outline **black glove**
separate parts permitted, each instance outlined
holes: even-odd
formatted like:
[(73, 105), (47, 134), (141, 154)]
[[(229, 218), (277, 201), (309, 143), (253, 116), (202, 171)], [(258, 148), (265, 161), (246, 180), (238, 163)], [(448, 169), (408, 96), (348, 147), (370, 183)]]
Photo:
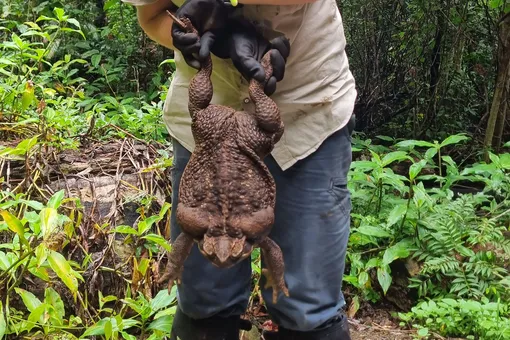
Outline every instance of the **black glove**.
[[(178, 19), (185, 17), (189, 19), (202, 38), (199, 40), (199, 36), (193, 33), (186, 32), (181, 26), (173, 22), (172, 29), (173, 46), (183, 54), (185, 60), (188, 65), (197, 69), (200, 67), (199, 54), (202, 47), (206, 52), (201, 53), (207, 55), (218, 35), (223, 35), (229, 17), (233, 12), (235, 8), (231, 5), (230, 0), (186, 0), (180, 8), (176, 11), (175, 15)], [(203, 37), (204, 32), (208, 33)]]
[[(253, 78), (260, 82), (264, 82), (265, 78), (265, 72), (260, 62), (262, 58), (268, 51), (272, 49), (271, 56), (271, 62), (273, 67), (273, 71), (272, 75), (265, 85), (264, 93), (269, 96), (275, 92), (276, 88), (276, 83), (283, 79), (285, 71), (286, 62), (290, 52), (290, 44), (288, 39), (283, 36), (278, 37), (270, 41), (266, 40), (262, 35), (258, 33), (254, 26), (246, 20), (238, 19), (232, 19), (229, 23), (230, 36), (228, 45), (229, 51), (229, 57), (232, 59), (233, 63), (245, 79), (249, 81)], [(218, 44), (214, 47), (217, 50), (224, 48), (222, 44)]]

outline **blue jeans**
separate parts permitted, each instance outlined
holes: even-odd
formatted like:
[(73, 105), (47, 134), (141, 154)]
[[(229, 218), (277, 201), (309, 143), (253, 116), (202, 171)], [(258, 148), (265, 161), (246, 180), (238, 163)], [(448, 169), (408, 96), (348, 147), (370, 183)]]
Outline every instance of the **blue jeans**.
[[(316, 328), (338, 315), (345, 303), (341, 288), (345, 264), (346, 251), (350, 229), (350, 213), (351, 207), (350, 194), (347, 188), (347, 175), (352, 160), (350, 128), (345, 127), (331, 136), (312, 154), (285, 171), (281, 169), (270, 155), (265, 161), (276, 182), (277, 191), (276, 196), (275, 223), (270, 236), (282, 249), (285, 265), (285, 280), (288, 286), (290, 298), (280, 294), (277, 304), (271, 304), (272, 289), (263, 289), (262, 294), (269, 313), (274, 322), (287, 329), (299, 331), (308, 331)], [(220, 269), (209, 263), (194, 245), (190, 255), (184, 265), (182, 283), (178, 288), (178, 302), (181, 310), (191, 318), (199, 319), (216, 316), (242, 315), (246, 310), (250, 294), (251, 269), (250, 258), (230, 269)], [(172, 175), (173, 192), (172, 197), (171, 234), (174, 241), (180, 232), (175, 215), (180, 178), (191, 154), (174, 140), (174, 167)]]

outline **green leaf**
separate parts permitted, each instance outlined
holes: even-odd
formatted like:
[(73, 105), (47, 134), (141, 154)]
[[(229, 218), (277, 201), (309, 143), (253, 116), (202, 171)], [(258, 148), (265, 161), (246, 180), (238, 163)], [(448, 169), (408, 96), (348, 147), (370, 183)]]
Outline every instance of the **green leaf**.
[(45, 289), (45, 302), (46, 304), (51, 306), (54, 310), (56, 318), (57, 319), (62, 323), (65, 315), (65, 309), (64, 304), (60, 296), (53, 288), (50, 287)]
[(400, 161), (406, 159), (411, 159), (405, 151), (396, 151), (387, 154), (383, 157), (382, 162), (382, 166), (385, 167), (392, 163), (396, 161)]
[(500, 156), (500, 162), (501, 168), (508, 170), (510, 169), (510, 154), (506, 153), (501, 155)]
[[(104, 318), (99, 321), (95, 324), (86, 329), (84, 333), (81, 338), (90, 336), (99, 335), (104, 335), (104, 331), (105, 325), (109, 320), (112, 325), (112, 331), (119, 331), (119, 326), (118, 328), (117, 322), (115, 318)], [(136, 320), (130, 319), (123, 319), (122, 322), (121, 328), (124, 330), (128, 329), (140, 323)]]
[(21, 288), (17, 287), (16, 286), (15, 290), (22, 299), (24, 304), (30, 312), (32, 312), (38, 307), (42, 305), (42, 302), (32, 293)]
[(91, 62), (94, 67), (97, 67), (99, 64), (101, 60), (102, 56), (100, 54), (96, 54), (91, 57)]
[(58, 20), (62, 22), (65, 21), (66, 21), (65, 12), (62, 8), (54, 8), (54, 12)]
[(364, 286), (369, 280), (369, 275), (366, 271), (362, 271), (358, 276), (358, 282), (360, 286)]
[(391, 237), (391, 234), (389, 233), (385, 230), (383, 228), (374, 226), (363, 225), (359, 227), (358, 226), (357, 231), (359, 233), (370, 236), (383, 238), (384, 237)]
[(167, 251), (169, 252), (171, 251), (171, 247), (169, 243), (161, 236), (154, 234), (149, 234), (142, 237), (144, 239), (146, 239), (155, 243), (163, 248)]
[(147, 329), (150, 330), (158, 330), (166, 333), (170, 333), (172, 328), (173, 319), (174, 317), (170, 315), (166, 315), (157, 319), (150, 323)]
[(396, 144), (397, 147), (403, 148), (407, 148), (417, 146), (424, 147), (435, 148), (435, 144), (428, 142), (424, 141), (412, 140), (404, 140), (406, 141), (402, 141)]
[(124, 234), (131, 234), (138, 235), (138, 231), (131, 227), (126, 225), (121, 225), (117, 227), (112, 231), (112, 232)]
[(17, 234), (24, 245), (28, 246), (28, 243), (24, 235), (24, 229), (23, 225), (20, 220), (9, 212), (5, 210), (0, 210), (0, 214), (6, 223), (9, 229)]
[(79, 29), (81, 29), (80, 23), (78, 22), (79, 21), (73, 18), (68, 18), (70, 19), (65, 20), (69, 23), (73, 25)]
[(397, 259), (402, 258), (406, 258), (411, 254), (409, 253), (413, 250), (412, 246), (412, 242), (408, 240), (403, 240), (392, 246), (386, 249), (383, 257), (382, 266), (386, 266), (390, 264)]
[(37, 266), (38, 267), (42, 266), (42, 265), (46, 260), (48, 256), (48, 250), (42, 242), (41, 244), (40, 244), (36, 247), (35, 251)]
[(430, 160), (435, 157), (438, 152), (438, 149), (434, 147), (428, 149), (425, 154), (425, 159)]
[(440, 145), (442, 147), (453, 144), (456, 144), (462, 141), (470, 139), (468, 137), (462, 134), (456, 134), (458, 135), (454, 135), (450, 136), (443, 141)]
[(50, 208), (57, 209), (59, 208), (65, 195), (65, 191), (62, 189), (54, 194), (50, 199), (48, 202), (47, 206)]
[(153, 312), (155, 312), (163, 308), (165, 308), (169, 306), (174, 302), (176, 298), (177, 288), (175, 284), (172, 288), (171, 293), (168, 293), (168, 289), (164, 289), (158, 292), (158, 293), (150, 302), (150, 306)]
[(427, 337), (429, 335), (429, 331), (428, 328), (420, 328), (417, 332), (418, 335), (422, 337)]
[(42, 235), (45, 240), (51, 235), (54, 233), (58, 225), (58, 213), (56, 209), (52, 208), (45, 208), (43, 209), (42, 209), (39, 215), (41, 220), (41, 231)]
[(382, 266), (384, 267), (380, 267), (377, 269), (377, 273), (378, 281), (382, 288), (384, 293), (385, 296), (391, 284), (392, 280), (392, 278), (390, 274), (389, 269), (387, 266)]
[(363, 171), (376, 169), (378, 166), (375, 162), (371, 161), (353, 161), (351, 164), (351, 169), (357, 169)]
[(59, 253), (49, 249), (48, 261), (52, 269), (63, 282), (71, 291), (74, 295), (78, 289), (78, 283), (76, 278), (73, 274), (73, 270), (65, 258)]
[(395, 206), (390, 213), (387, 220), (387, 224), (388, 226), (392, 226), (398, 222), (405, 214), (407, 211), (407, 204), (400, 204), (396, 206)]
[(109, 340), (111, 338), (113, 330), (112, 329), (112, 324), (111, 320), (107, 320), (104, 326), (104, 331), (106, 339)]
[(3, 339), (7, 329), (6, 320), (5, 322), (6, 318), (4, 312), (3, 304), (1, 300), (0, 302), (0, 339)]
[(27, 327), (26, 331), (30, 332), (30, 330), (34, 327), (35, 327), (36, 323), (45, 324), (45, 313), (47, 310), (47, 305), (45, 304), (41, 304), (31, 312), (28, 318)]
[(7, 256), (4, 252), (0, 251), (0, 270), (5, 271), (11, 266), (11, 262), (10, 262), (8, 257)]
[(424, 159), (419, 162), (415, 163), (410, 166), (409, 173), (410, 179), (413, 180), (417, 177), (423, 168), (427, 163), (427, 161), (428, 160)]

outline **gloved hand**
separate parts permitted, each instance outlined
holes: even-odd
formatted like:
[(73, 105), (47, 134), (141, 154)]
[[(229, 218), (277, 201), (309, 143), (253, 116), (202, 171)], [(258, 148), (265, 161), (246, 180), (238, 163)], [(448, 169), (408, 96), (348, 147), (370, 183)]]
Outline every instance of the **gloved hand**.
[[(189, 33), (177, 24), (173, 23), (171, 32), (173, 40), (173, 46), (182, 53), (187, 64), (197, 69), (201, 66), (198, 58), (201, 48), (207, 51), (200, 54), (207, 55), (218, 35), (222, 36), (226, 26), (229, 15), (234, 11), (234, 7), (231, 5), (230, 0), (186, 0), (180, 8), (174, 13), (177, 18), (187, 17), (191, 21), (193, 25), (202, 37), (199, 42), (199, 36), (193, 33)], [(204, 32), (208, 33), (203, 37)]]
[[(282, 36), (276, 38), (271, 41), (266, 40), (263, 36), (256, 31), (255, 27), (245, 20), (239, 19), (232, 19), (229, 24), (230, 37), (228, 45), (229, 51), (229, 57), (232, 59), (233, 63), (246, 80), (250, 80), (253, 78), (262, 83), (265, 79), (265, 72), (260, 62), (265, 53), (272, 49), (271, 58), (273, 69), (272, 75), (265, 85), (264, 93), (269, 96), (273, 94), (276, 90), (276, 84), (283, 79), (285, 71), (286, 62), (290, 52), (290, 44), (288, 39)], [(216, 49), (220, 49), (224, 47), (217, 44)]]

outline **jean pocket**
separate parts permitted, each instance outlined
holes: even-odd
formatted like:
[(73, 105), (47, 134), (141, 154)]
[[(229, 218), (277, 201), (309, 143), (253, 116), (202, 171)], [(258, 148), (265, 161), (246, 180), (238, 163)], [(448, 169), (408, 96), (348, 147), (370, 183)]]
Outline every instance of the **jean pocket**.
[(349, 215), (352, 209), (351, 196), (350, 192), (347, 186), (347, 179), (342, 177), (335, 177), (331, 179), (330, 187), (328, 191), (335, 199), (335, 203), (344, 215)]

